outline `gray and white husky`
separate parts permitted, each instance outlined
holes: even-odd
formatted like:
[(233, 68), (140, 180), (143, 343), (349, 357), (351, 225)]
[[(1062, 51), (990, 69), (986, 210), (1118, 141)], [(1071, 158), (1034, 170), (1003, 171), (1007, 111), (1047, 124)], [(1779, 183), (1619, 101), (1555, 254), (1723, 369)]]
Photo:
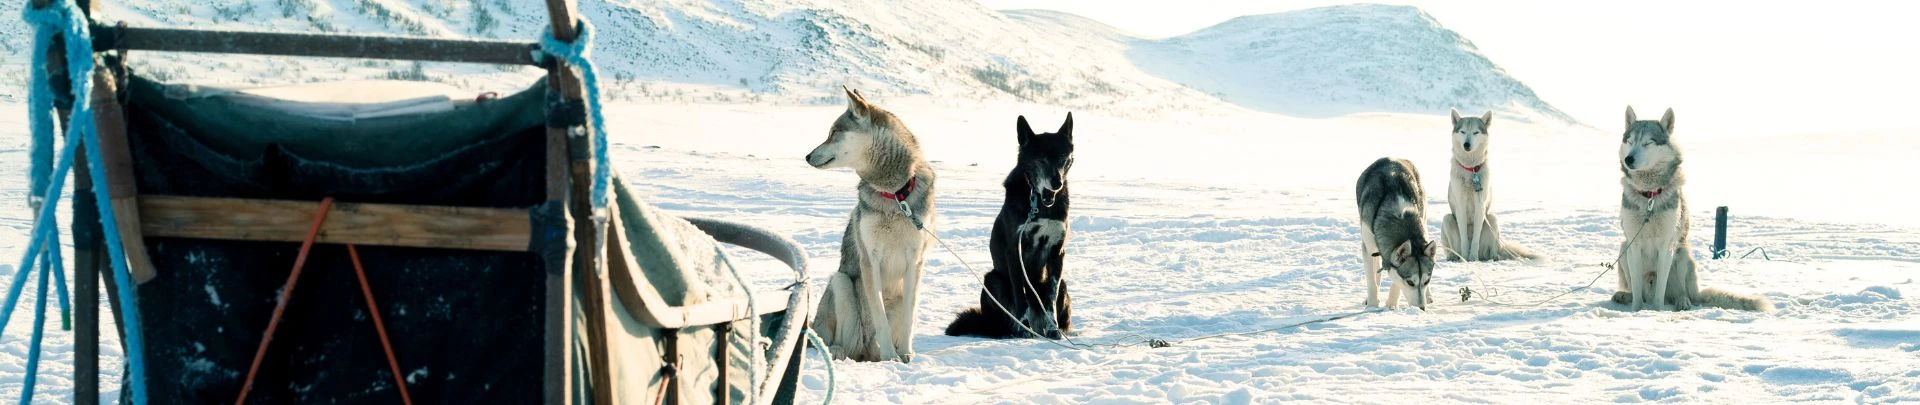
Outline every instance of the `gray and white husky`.
[(1408, 160), (1382, 157), (1364, 170), (1357, 183), (1356, 190), (1359, 213), (1363, 264), (1367, 288), (1366, 307), (1378, 307), (1381, 303), (1378, 298), (1379, 272), (1382, 268), (1389, 270), (1393, 279), (1386, 305), (1397, 305), (1402, 289), (1409, 292), (1409, 305), (1424, 309), (1428, 301), (1427, 287), (1432, 275), (1436, 245), (1429, 240), (1425, 232), (1426, 218), (1424, 214), (1425, 198), (1417, 170)]
[(833, 124), (826, 140), (805, 157), (810, 165), (820, 169), (849, 168), (859, 177), (856, 194), (857, 202), (843, 236), (841, 264), (830, 280), (813, 323), (836, 357), (865, 361), (897, 360), (909, 363), (913, 356), (912, 341), (925, 253), (931, 240), (920, 228), (931, 229), (935, 223), (934, 202), (935, 174), (923, 157), (915, 137), (895, 115), (868, 102), (860, 92), (848, 88), (849, 107)]
[(1670, 139), (1674, 126), (1674, 112), (1669, 108), (1659, 121), (1639, 120), (1630, 106), (1626, 112), (1626, 128), (1619, 151), (1623, 186), (1621, 222), (1625, 235), (1618, 271), (1619, 287), (1612, 300), (1633, 309), (1686, 310), (1699, 306), (1756, 311), (1772, 311), (1772, 304), (1763, 297), (1742, 295), (1715, 289), (1698, 289), (1696, 267), (1688, 244), (1689, 216), (1683, 191), (1685, 178), (1680, 166), (1683, 160), (1681, 151)]
[(1473, 261), (1509, 260), (1522, 258), (1537, 259), (1537, 255), (1524, 248), (1508, 243), (1501, 238), (1496, 217), (1491, 210), (1492, 194), (1489, 131), (1492, 118), (1491, 110), (1481, 117), (1461, 117), (1457, 110), (1452, 110), (1452, 163), (1450, 169), (1448, 195), (1451, 212), (1444, 217), (1442, 231), (1443, 241), (1451, 259)]

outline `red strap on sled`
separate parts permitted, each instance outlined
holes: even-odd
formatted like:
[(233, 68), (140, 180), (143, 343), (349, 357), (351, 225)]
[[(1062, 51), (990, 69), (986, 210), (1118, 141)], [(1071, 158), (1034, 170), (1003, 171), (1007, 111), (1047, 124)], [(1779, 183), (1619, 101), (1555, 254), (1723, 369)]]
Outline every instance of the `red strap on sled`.
[(284, 311), (292, 295), (311, 248), (314, 243), (321, 226), (324, 222), (333, 202), (333, 198), (329, 197), (322, 200), (309, 231), (302, 244), (287, 280), (276, 301), (276, 305), (248, 371), (235, 404), (243, 405), (257, 374), (258, 369), (264, 357), (275, 332), (283, 317)]
[[(250, 366), (235, 405), (243, 405), (257, 376), (258, 369), (263, 360), (275, 332), (282, 319), (310, 251), (333, 203), (333, 198), (328, 197), (323, 199), (316, 213), (315, 218), (302, 244), (287, 280), (276, 301), (276, 305)], [(397, 361), (372, 294), (355, 246), (348, 243), (347, 248), (383, 348), (404, 404), (411, 405), (410, 395), (400, 373)]]
[(911, 176), (904, 187), (897, 191), (892, 193), (886, 192), (877, 192), (882, 197), (894, 201), (903, 202), (908, 198), (914, 187), (917, 179)]
[(368, 281), (356, 247), (352, 244), (346, 244), (347, 249), (369, 311), (386, 355), (386, 358), (403, 401), (404, 405), (412, 405), (409, 392), (397, 362), (397, 357), (393, 349)]

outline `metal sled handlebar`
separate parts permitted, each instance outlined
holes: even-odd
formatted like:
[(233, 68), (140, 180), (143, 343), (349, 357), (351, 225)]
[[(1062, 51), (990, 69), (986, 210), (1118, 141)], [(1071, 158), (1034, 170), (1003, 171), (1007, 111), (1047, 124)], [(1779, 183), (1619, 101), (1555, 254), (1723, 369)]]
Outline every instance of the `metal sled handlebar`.
[(807, 256), (799, 245), (790, 239), (765, 229), (746, 224), (707, 218), (694, 218), (690, 217), (685, 219), (720, 242), (750, 249), (769, 255), (786, 264), (796, 272), (798, 277), (804, 279), (807, 275)]
[(233, 31), (107, 26), (96, 24), (91, 29), (95, 34), (93, 45), (94, 51), (107, 51), (119, 49), (176, 52), (354, 58), (517, 65), (539, 65), (533, 55), (539, 49), (537, 44), (520, 42), (412, 37)]

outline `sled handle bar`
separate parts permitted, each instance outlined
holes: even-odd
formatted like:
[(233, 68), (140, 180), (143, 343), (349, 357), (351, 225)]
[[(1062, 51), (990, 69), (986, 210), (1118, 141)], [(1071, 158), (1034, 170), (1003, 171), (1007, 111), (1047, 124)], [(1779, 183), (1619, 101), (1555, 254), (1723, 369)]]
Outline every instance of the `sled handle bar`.
[(747, 224), (708, 218), (687, 217), (687, 221), (720, 242), (747, 248), (769, 255), (792, 268), (800, 279), (807, 278), (807, 255), (795, 241), (768, 230)]

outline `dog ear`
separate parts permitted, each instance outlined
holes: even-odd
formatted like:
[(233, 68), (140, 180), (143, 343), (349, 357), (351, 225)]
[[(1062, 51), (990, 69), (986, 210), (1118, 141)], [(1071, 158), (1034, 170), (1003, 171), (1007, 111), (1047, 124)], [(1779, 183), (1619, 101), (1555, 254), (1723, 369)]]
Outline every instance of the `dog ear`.
[(1460, 116), (1456, 108), (1450, 108), (1450, 112), (1452, 127), (1454, 131), (1459, 131), (1459, 126)]
[(1394, 250), (1393, 255), (1396, 263), (1404, 263), (1412, 257), (1414, 247), (1411, 245), (1411, 241), (1406, 241), (1401, 244)]
[(1491, 109), (1482, 116), (1483, 123), (1482, 124), (1482, 132), (1484, 133), (1487, 128), (1490, 128), (1493, 115)]
[(1626, 110), (1626, 122), (1630, 127), (1634, 122), (1638, 122), (1637, 117), (1632, 107), (1628, 106)]
[(1428, 241), (1425, 247), (1425, 251), (1426, 257), (1431, 258), (1437, 257), (1437, 249), (1438, 245), (1431, 241)]
[(1071, 137), (1073, 126), (1072, 112), (1068, 112), (1064, 122), (1060, 128), (1055, 133)]
[(1019, 144), (1023, 146), (1031, 138), (1035, 136), (1035, 134), (1023, 114), (1017, 118), (1017, 135)]
[(856, 90), (843, 86), (849, 101), (848, 108), (848, 112), (852, 114), (856, 120), (867, 121), (871, 116), (871, 106), (860, 92)]
[(1663, 128), (1668, 135), (1672, 135), (1674, 128), (1674, 112), (1672, 108), (1668, 108), (1665, 112), (1661, 120), (1661, 124)]

